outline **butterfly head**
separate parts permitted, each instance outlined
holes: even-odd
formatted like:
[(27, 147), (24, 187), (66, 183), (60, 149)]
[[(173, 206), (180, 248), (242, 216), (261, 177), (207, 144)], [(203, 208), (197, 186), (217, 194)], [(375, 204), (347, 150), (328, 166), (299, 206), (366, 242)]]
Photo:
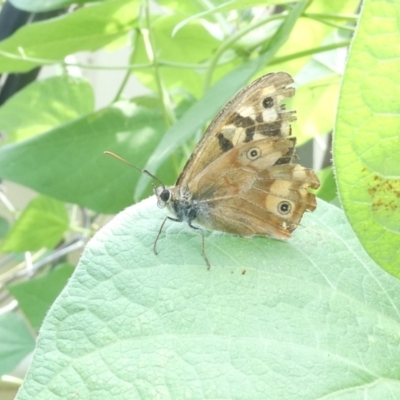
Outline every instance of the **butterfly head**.
[(177, 221), (186, 221), (191, 226), (192, 221), (195, 219), (200, 211), (204, 211), (205, 206), (199, 205), (198, 201), (194, 199), (192, 193), (186, 188), (178, 186), (167, 187), (163, 186), (154, 187), (154, 192), (157, 198), (159, 207), (161, 208), (168, 207), (169, 211), (175, 215)]
[(158, 202), (158, 207), (163, 208), (170, 203), (172, 197), (172, 193), (171, 189), (164, 186), (153, 187), (154, 194), (156, 195)]

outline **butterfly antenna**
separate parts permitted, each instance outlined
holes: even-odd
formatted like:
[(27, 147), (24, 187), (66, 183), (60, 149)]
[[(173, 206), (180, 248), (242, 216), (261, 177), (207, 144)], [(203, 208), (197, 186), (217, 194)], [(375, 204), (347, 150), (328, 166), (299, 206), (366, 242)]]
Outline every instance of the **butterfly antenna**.
[(161, 180), (148, 171), (144, 169), (141, 169), (137, 167), (121, 157), (112, 152), (108, 151), (104, 151), (104, 154), (109, 155), (119, 160), (132, 167), (140, 172), (145, 174), (149, 176), (159, 182), (161, 186), (165, 189), (165, 186)]

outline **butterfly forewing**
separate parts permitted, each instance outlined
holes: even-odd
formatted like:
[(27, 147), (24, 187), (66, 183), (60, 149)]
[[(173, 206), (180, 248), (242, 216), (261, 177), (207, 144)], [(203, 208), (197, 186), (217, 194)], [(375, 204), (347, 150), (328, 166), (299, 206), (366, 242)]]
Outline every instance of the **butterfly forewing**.
[(295, 119), (293, 112), (285, 110), (282, 101), (294, 95), (295, 89), (287, 86), (294, 82), (289, 73), (279, 72), (265, 75), (252, 83), (237, 94), (221, 111), (213, 120), (193, 152), (177, 182), (177, 186), (186, 185), (203, 170), (219, 157), (241, 143), (246, 143), (268, 137), (283, 138), (290, 136), (290, 122)]

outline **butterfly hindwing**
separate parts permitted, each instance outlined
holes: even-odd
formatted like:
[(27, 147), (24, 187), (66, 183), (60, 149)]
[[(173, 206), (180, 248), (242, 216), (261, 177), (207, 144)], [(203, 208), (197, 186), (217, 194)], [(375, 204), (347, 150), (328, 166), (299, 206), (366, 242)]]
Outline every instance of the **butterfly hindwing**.
[(204, 169), (189, 185), (189, 189), (193, 196), (192, 200), (198, 202), (199, 209), (205, 211), (198, 214), (197, 219), (200, 224), (210, 229), (223, 231), (242, 236), (266, 235), (282, 239), (289, 237), (291, 232), (297, 227), (305, 210), (314, 210), (316, 206), (315, 196), (307, 191), (310, 187), (316, 189), (319, 185), (318, 179), (313, 171), (296, 164), (291, 163), (294, 151), (295, 142), (294, 138), (285, 139), (267, 138), (237, 145)]

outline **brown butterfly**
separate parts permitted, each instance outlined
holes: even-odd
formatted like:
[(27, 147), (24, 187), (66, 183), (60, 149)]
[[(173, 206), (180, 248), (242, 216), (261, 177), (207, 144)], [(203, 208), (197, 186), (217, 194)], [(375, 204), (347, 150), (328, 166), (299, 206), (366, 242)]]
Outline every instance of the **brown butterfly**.
[(202, 236), (202, 252), (209, 268), (210, 264), (204, 249), (204, 234), (200, 227), (245, 237), (260, 235), (281, 239), (287, 239), (297, 227), (305, 211), (313, 211), (316, 207), (316, 200), (314, 195), (308, 192), (308, 188), (317, 189), (321, 183), (313, 171), (296, 164), (295, 147), (296, 139), (291, 136), (290, 122), (295, 120), (294, 111), (286, 111), (281, 101), (293, 96), (296, 90), (292, 87), (287, 87), (294, 82), (289, 74), (282, 72), (266, 74), (255, 81), (238, 93), (220, 112), (211, 123), (186, 164), (175, 185), (170, 188), (162, 185), (154, 189), (160, 207), (168, 207), (175, 217), (166, 217), (161, 226), (154, 245), (155, 254), (157, 241), (167, 219), (180, 222), (186, 221), (191, 228), (200, 229)]

